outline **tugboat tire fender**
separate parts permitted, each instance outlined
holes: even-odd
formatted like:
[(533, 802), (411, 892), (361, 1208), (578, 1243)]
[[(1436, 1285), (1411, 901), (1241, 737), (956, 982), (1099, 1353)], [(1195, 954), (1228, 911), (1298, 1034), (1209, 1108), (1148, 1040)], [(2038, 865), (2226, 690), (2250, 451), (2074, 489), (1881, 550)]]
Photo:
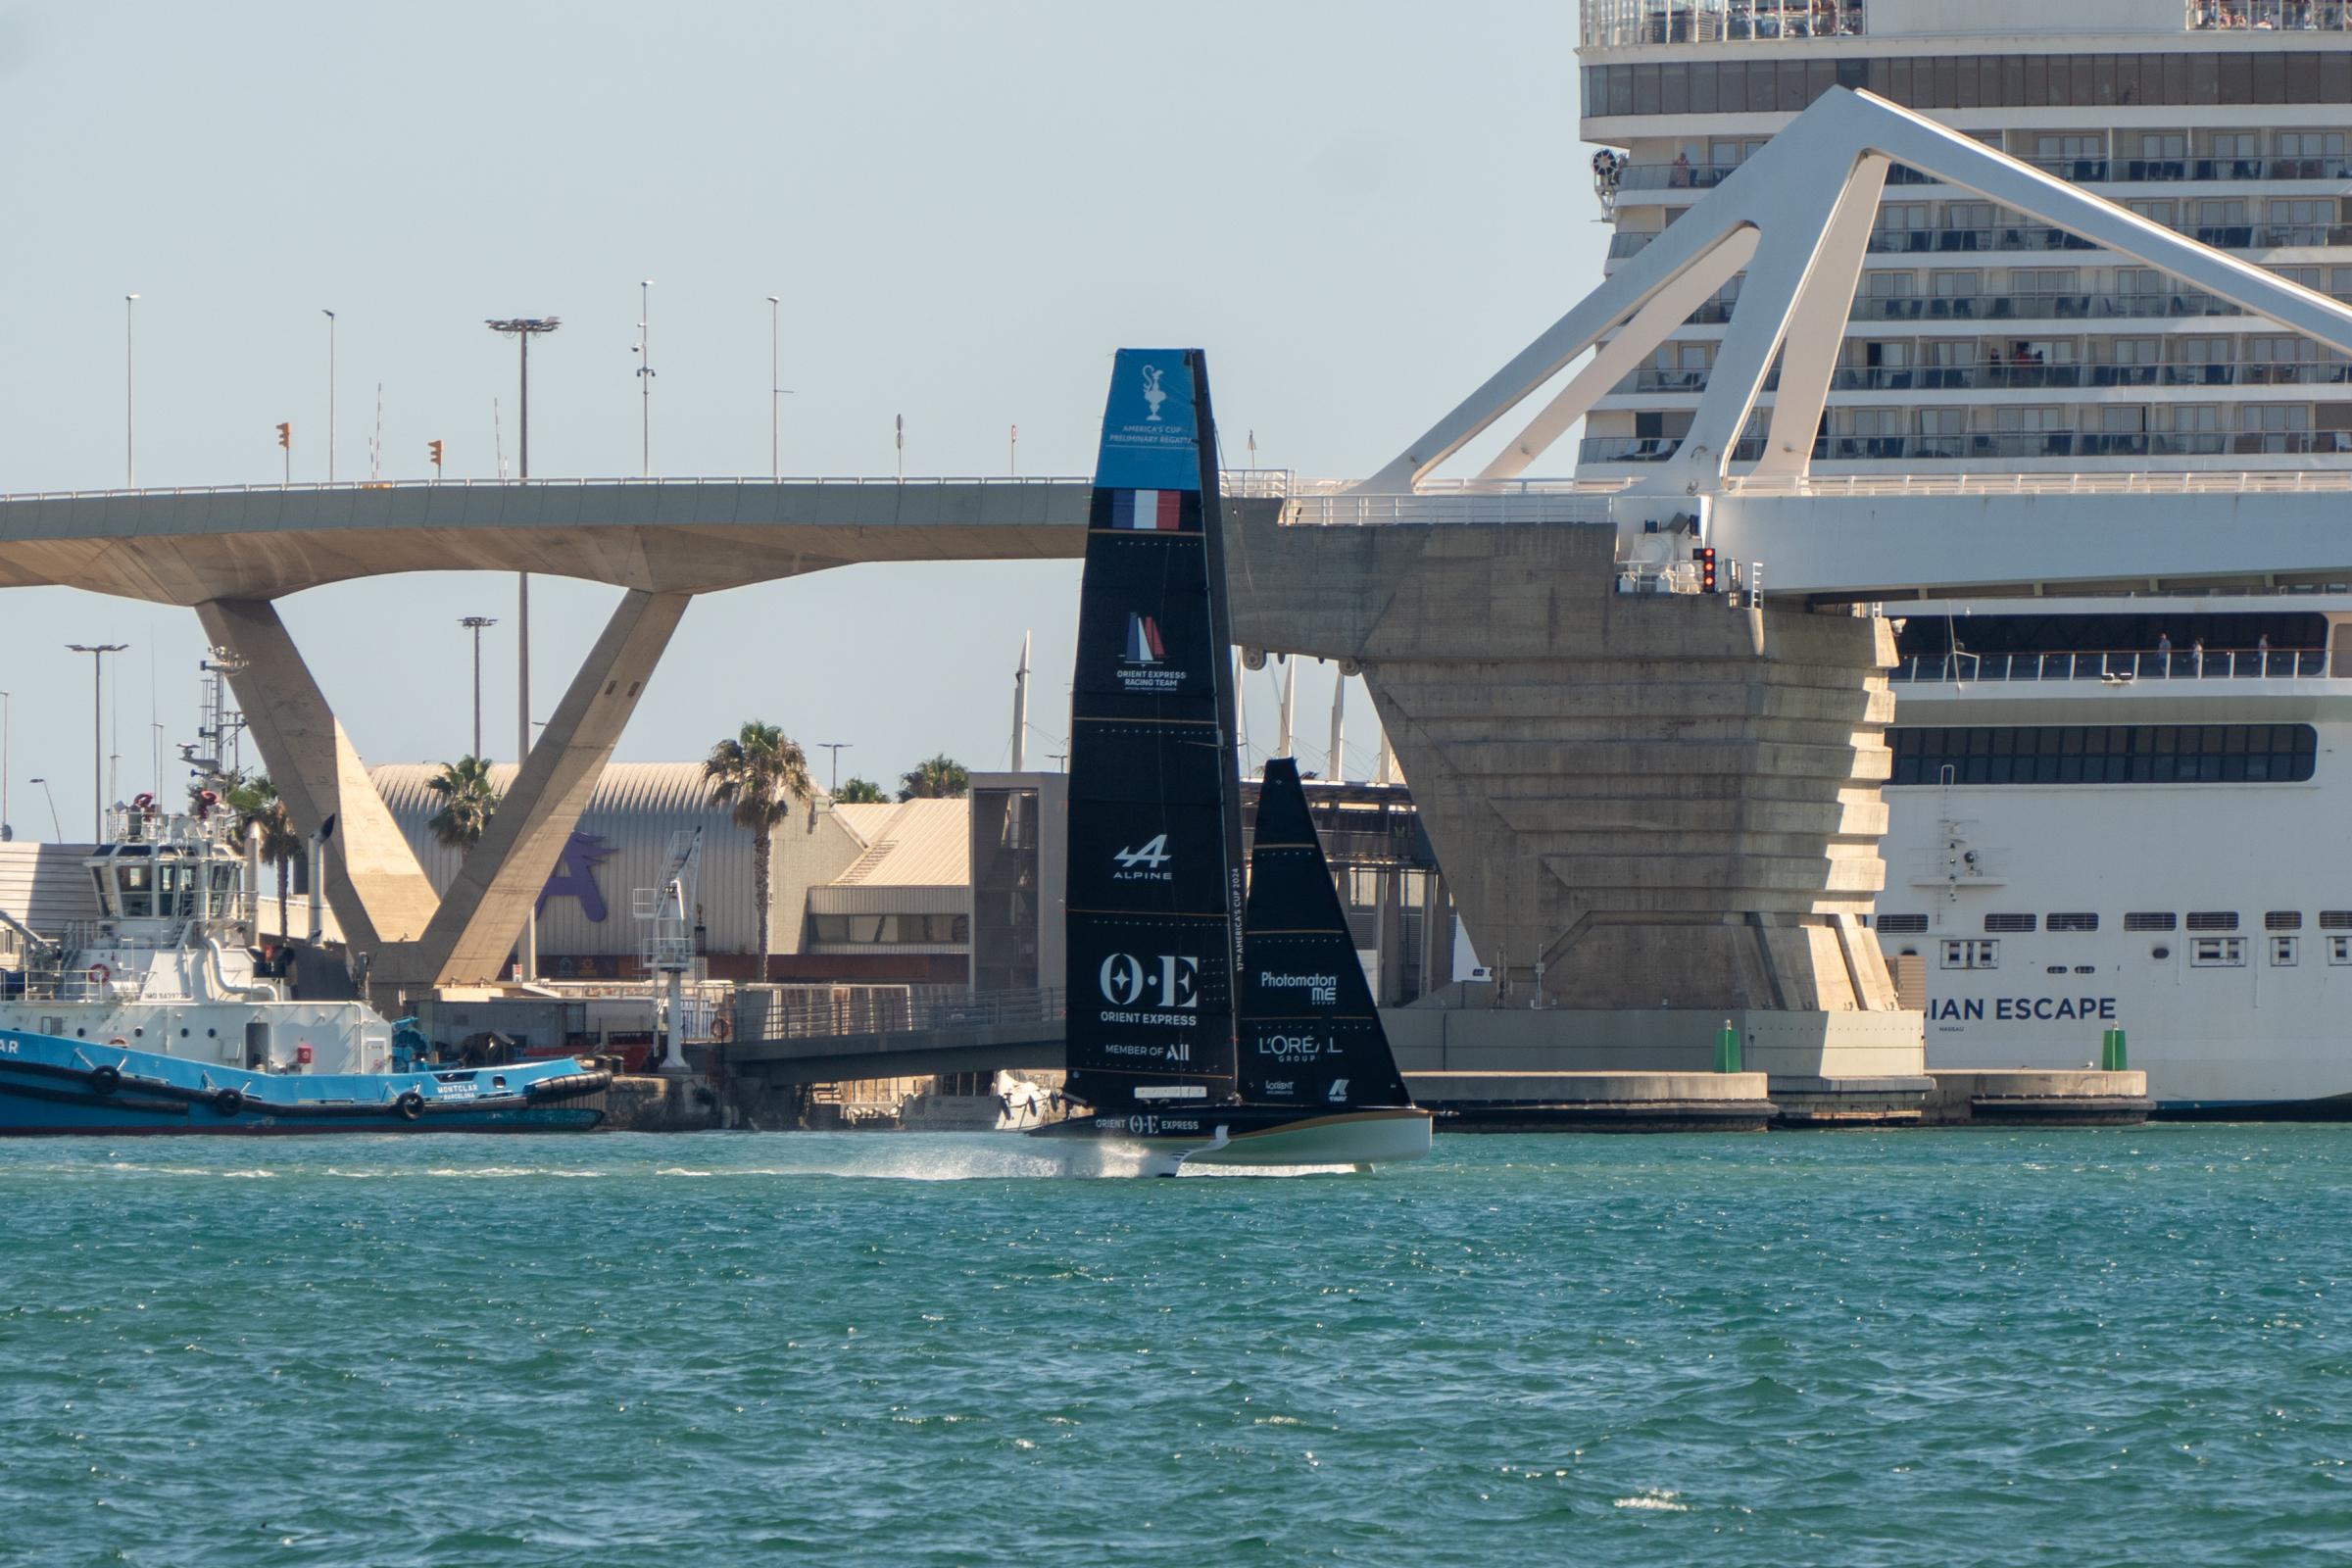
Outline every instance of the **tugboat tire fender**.
[(403, 1119), (413, 1122), (419, 1119), (424, 1109), (424, 1099), (418, 1090), (411, 1089), (402, 1093), (394, 1102), (394, 1108)]
[(609, 1071), (597, 1071), (569, 1074), (538, 1080), (527, 1085), (526, 1094), (530, 1100), (548, 1101), (577, 1098), (601, 1092), (609, 1087), (612, 1076)]
[(246, 1098), (242, 1091), (234, 1087), (225, 1087), (215, 1092), (211, 1097), (211, 1103), (214, 1109), (223, 1116), (234, 1116), (244, 1108)]
[(92, 1069), (88, 1075), (87, 1086), (92, 1093), (101, 1096), (110, 1096), (120, 1089), (122, 1075), (118, 1067), (108, 1064)]

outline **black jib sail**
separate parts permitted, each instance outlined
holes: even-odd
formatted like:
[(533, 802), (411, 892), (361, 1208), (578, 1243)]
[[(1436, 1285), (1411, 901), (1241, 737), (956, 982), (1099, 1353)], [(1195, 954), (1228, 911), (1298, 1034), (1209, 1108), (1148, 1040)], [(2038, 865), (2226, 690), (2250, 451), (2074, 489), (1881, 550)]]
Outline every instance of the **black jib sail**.
[(1294, 759), (1274, 759), (1265, 763), (1251, 849), (1240, 996), (1239, 1093), (1246, 1102), (1337, 1108), (1408, 1105), (1412, 1102), (1393, 1057), (1306, 803)]
[(1233, 983), (1241, 898), (1240, 814), (1219, 497), (1206, 374), (1200, 352), (1121, 350), (1116, 357), (1089, 518), (1072, 704), (1067, 887), (1067, 1034), (1070, 1094), (1101, 1110), (1227, 1101), (1234, 1092), (1236, 1019)]

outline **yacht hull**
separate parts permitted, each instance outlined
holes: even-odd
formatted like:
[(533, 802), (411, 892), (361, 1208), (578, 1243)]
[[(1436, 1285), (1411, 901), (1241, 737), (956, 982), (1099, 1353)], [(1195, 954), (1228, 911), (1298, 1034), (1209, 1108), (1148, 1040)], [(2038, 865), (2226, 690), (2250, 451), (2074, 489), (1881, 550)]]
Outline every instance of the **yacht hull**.
[(1066, 1143), (1088, 1143), (1137, 1152), (1150, 1163), (1171, 1171), (1178, 1165), (1228, 1168), (1274, 1168), (1393, 1163), (1425, 1157), (1434, 1146), (1432, 1113), (1413, 1106), (1360, 1108), (1325, 1113), (1284, 1107), (1220, 1106), (1201, 1109), (1082, 1116), (1035, 1130), (1030, 1136)]

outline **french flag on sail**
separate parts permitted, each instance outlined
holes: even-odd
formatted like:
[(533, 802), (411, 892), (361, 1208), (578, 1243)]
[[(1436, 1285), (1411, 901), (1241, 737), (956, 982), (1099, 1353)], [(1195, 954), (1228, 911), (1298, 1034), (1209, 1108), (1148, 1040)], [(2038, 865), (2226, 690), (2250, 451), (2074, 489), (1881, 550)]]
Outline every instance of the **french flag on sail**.
[(1179, 530), (1182, 491), (1138, 489), (1114, 491), (1111, 500), (1111, 526), (1116, 529), (1147, 531), (1175, 531)]

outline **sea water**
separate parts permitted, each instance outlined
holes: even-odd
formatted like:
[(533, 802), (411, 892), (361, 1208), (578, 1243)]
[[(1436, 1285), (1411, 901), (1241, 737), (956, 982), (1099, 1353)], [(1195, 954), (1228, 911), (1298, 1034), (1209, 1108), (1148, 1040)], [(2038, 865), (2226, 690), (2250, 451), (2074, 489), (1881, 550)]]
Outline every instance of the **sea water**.
[(0, 1562), (52, 1564), (2305, 1564), (2352, 1560), (2352, 1128), (2155, 1127), (2125, 1131), (1446, 1139), (1421, 1166), (1279, 1179), (1083, 1180), (1015, 1136), (766, 1135), (19, 1142), (0, 1147)]

